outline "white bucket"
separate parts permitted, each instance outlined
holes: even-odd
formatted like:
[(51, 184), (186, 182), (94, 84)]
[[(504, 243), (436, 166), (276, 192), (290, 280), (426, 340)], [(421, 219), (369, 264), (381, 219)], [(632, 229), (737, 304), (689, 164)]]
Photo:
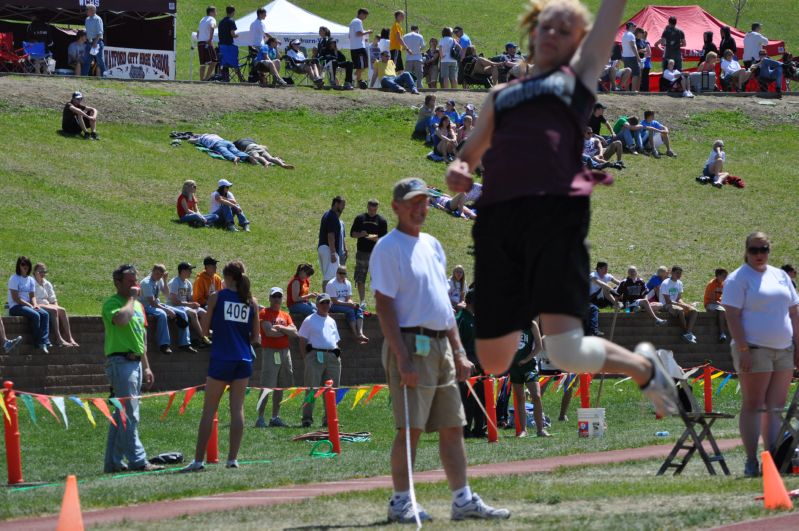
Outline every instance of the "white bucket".
[(603, 437), (605, 432), (605, 408), (577, 408), (578, 428), (578, 436), (581, 438)]

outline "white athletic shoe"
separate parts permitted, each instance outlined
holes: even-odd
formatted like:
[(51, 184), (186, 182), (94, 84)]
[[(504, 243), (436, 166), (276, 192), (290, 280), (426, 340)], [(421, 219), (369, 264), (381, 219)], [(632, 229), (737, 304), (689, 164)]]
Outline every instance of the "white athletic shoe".
[(191, 463), (180, 470), (181, 473), (185, 473), (203, 471), (205, 470), (204, 462), (192, 461)]
[(462, 505), (458, 505), (453, 501), (451, 511), (451, 520), (477, 519), (508, 519), (510, 516), (510, 510), (502, 508), (494, 508), (485, 504), (478, 495), (473, 493), (471, 499)]
[(3, 346), (5, 353), (9, 353), (15, 348), (22, 342), (22, 336), (19, 336), (13, 339), (7, 339)]
[(226, 468), (233, 468), (238, 469), (239, 467), (238, 461), (234, 459), (235, 460), (228, 460), (226, 464)]
[(696, 338), (690, 333), (686, 333), (682, 335), (682, 338), (689, 343), (695, 344), (696, 342)]
[[(389, 502), (387, 517), (389, 522), (404, 523), (412, 524), (416, 522), (412, 503), (410, 497), (397, 500), (392, 498)], [(432, 521), (432, 517), (423, 509), (421, 505), (417, 503), (416, 507), (419, 517), (420, 522)]]
[(656, 326), (666, 326), (668, 323), (669, 322), (665, 319), (657, 319), (655, 323)]
[(657, 414), (662, 417), (678, 412), (677, 403), (678, 397), (676, 387), (674, 383), (657, 355), (654, 346), (650, 343), (644, 342), (638, 344), (635, 349), (636, 353), (641, 355), (649, 360), (653, 365), (654, 373), (649, 383), (641, 389), (642, 393), (651, 400), (655, 407)]

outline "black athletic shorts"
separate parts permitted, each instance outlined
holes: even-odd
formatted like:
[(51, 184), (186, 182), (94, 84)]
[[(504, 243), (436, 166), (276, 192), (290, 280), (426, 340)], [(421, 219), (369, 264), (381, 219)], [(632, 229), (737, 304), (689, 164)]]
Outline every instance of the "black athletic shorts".
[(479, 215), (472, 230), (475, 245), (476, 317), (477, 337), (483, 339), (496, 338), (528, 327), (531, 320), (541, 313), (566, 314), (582, 320), (588, 304), (590, 267), (586, 241), (590, 220), (590, 197), (530, 196), (485, 206), (479, 206)]
[(539, 375), (535, 358), (532, 359), (528, 362), (522, 365), (518, 365), (518, 356), (514, 358), (514, 359), (509, 369), (509, 377), (512, 384), (524, 384), (537, 381)]
[(366, 48), (361, 48), (357, 49), (351, 49), (351, 58), (355, 69), (363, 69), (368, 68), (368, 56)]
[(401, 50), (390, 50), (391, 59), (395, 64), (397, 72), (404, 70), (404, 65)]

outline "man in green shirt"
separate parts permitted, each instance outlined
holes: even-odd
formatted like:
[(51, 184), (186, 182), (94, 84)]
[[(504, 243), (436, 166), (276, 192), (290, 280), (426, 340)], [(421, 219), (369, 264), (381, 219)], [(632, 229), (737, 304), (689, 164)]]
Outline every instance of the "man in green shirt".
[[(113, 272), (113, 278), (117, 293), (106, 300), (103, 304), (101, 313), (105, 331), (104, 350), (106, 357), (106, 371), (111, 387), (111, 397), (125, 397), (124, 402), (126, 421), (122, 422), (119, 410), (114, 413), (116, 425), (110, 424), (105, 455), (104, 472), (113, 473), (127, 470), (150, 471), (164, 468), (147, 462), (145, 450), (138, 436), (139, 408), (138, 398), (141, 394), (142, 380), (149, 387), (154, 383), (154, 377), (146, 357), (146, 317), (143, 306), (138, 302), (139, 290), (136, 267), (132, 265), (122, 265)], [(128, 465), (123, 464), (123, 457), (127, 458)]]
[[(464, 300), (466, 307), (457, 312), (456, 319), (462, 344), (468, 358), (474, 365), (472, 376), (483, 374), (476, 355), (475, 340), (476, 339), (474, 309), (474, 290), (469, 290), (465, 295)], [(481, 438), (486, 436), (486, 426), (485, 415), (471, 394), (466, 384), (462, 382), (459, 385), (467, 423), (464, 427), (464, 438)], [(476, 396), (484, 405), (484, 387), (481, 381), (474, 386)]]

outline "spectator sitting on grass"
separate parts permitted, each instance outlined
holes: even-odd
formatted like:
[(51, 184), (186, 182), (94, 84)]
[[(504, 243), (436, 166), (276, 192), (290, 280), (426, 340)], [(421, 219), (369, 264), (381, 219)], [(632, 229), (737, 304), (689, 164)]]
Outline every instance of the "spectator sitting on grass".
[(658, 150), (658, 136), (667, 149), (667, 156), (672, 157), (676, 157), (676, 155), (670, 146), (670, 133), (668, 128), (659, 122), (655, 120), (655, 112), (651, 110), (644, 111), (644, 120), (639, 123), (644, 129), (641, 135), (645, 145), (645, 154), (651, 153), (653, 157), (658, 158), (661, 156)]
[(32, 266), (30, 259), (21, 255), (16, 261), (15, 274), (10, 277), (8, 283), (8, 299), (9, 315), (23, 317), (27, 319), (32, 328), (35, 345), (45, 354), (49, 353), (47, 347), (51, 345), (49, 338), (49, 328), (50, 320), (48, 312), (39, 306), (35, 293), (35, 279), (31, 276)]
[(786, 264), (782, 266), (781, 265), (781, 269), (787, 273), (795, 289), (796, 287), (796, 282), (797, 272), (795, 268), (790, 264)]
[(78, 135), (82, 133), (85, 139), (99, 140), (96, 131), (98, 114), (96, 109), (83, 105), (83, 96), (81, 92), (77, 91), (72, 94), (71, 101), (65, 104), (62, 114), (62, 132), (67, 135)]
[(425, 96), (424, 104), (419, 109), (417, 120), (411, 137), (416, 140), (426, 140), (428, 135), (428, 126), (432, 117), (434, 116), (436, 107), (436, 96), (433, 94), (429, 94)]
[(608, 273), (608, 262), (599, 261), (597, 262), (595, 271), (589, 275), (590, 287), (590, 302), (600, 308), (612, 306), (617, 304), (618, 293), (611, 284), (617, 286), (621, 283), (612, 275)]
[(238, 220), (239, 224), (245, 232), (250, 232), (249, 222), (246, 217), (241, 207), (230, 190), (233, 183), (225, 179), (218, 180), (218, 189), (211, 194), (211, 213), (218, 215), (218, 224), (222, 224), (230, 231), (237, 232), (234, 222), (234, 215)]
[(719, 342), (724, 343), (727, 339), (727, 326), (725, 308), (721, 305), (724, 283), (728, 275), (728, 271), (723, 268), (717, 268), (714, 273), (714, 278), (707, 283), (705, 290), (703, 303), (706, 311), (710, 313), (715, 313), (718, 322), (719, 330)]
[(464, 207), (468, 205), (473, 205), (478, 201), (482, 194), (482, 184), (475, 182), (469, 192), (460, 192), (451, 198), (449, 208), (455, 211), (459, 210), (463, 211)]
[(445, 115), (443, 106), (436, 106), (433, 114), (430, 118), (428, 125), (428, 130), (425, 144), (435, 147), (437, 143), (436, 135), (436, 131), (442, 119)]
[(675, 68), (675, 62), (673, 59), (669, 59), (667, 65), (662, 74), (663, 78), (669, 85), (669, 92), (682, 92), (683, 97), (693, 98), (694, 96), (690, 90), (689, 79), (687, 73), (683, 73)]
[(462, 124), (457, 130), (457, 149), (460, 149), (471, 134), (474, 129), (474, 120), (472, 116), (468, 115), (464, 115), (462, 118)]
[(204, 270), (199, 273), (195, 279), (193, 286), (192, 295), (193, 301), (198, 303), (201, 308), (205, 309), (207, 304), (208, 298), (211, 294), (221, 291), (224, 288), (222, 278), (217, 273), (217, 260), (210, 256), (206, 256), (203, 261)]
[(196, 184), (194, 180), (186, 180), (183, 184), (182, 190), (177, 200), (177, 212), (180, 223), (187, 223), (194, 227), (208, 227), (216, 223), (218, 219), (217, 214), (212, 214), (204, 215), (199, 212), (195, 193), (197, 188)]
[(456, 265), (453, 269), (451, 276), (448, 280), (450, 301), (454, 309), (458, 310), (465, 307), (465, 297), (467, 284), (464, 267), (461, 265)]
[(404, 93), (409, 90), (412, 94), (419, 94), (418, 90), (411, 74), (407, 71), (397, 76), (397, 71), (396, 66), (390, 58), (390, 53), (387, 51), (382, 51), (380, 55), (380, 60), (373, 63), (373, 73), (370, 85), (374, 86), (378, 79), (382, 88), (386, 90), (390, 90), (396, 93)]
[(297, 266), (295, 274), (289, 282), (287, 289), (287, 307), (291, 313), (299, 314), (305, 317), (316, 312), (316, 306), (309, 301), (318, 295), (318, 293), (310, 291), (310, 278), (314, 273), (313, 266), (307, 263), (302, 263)]
[(446, 103), (444, 114), (449, 117), (452, 124), (456, 125), (460, 125), (461, 121), (461, 115), (457, 112), (456, 108), (456, 104), (455, 100), (450, 99)]
[[(607, 148), (603, 148), (602, 143), (599, 137), (594, 135), (591, 127), (587, 126), (584, 134), (583, 151), (583, 155), (592, 169), (602, 169), (609, 167), (620, 169), (626, 168), (621, 159), (623, 151), (621, 141), (615, 141), (608, 144)], [(611, 163), (608, 159), (615, 154), (616, 158), (616, 163)]]
[(50, 317), (49, 319), (50, 325), (49, 329), (50, 333), (56, 340), (56, 346), (61, 347), (78, 347), (79, 345), (74, 339), (72, 335), (68, 316), (65, 309), (59, 305), (53, 286), (45, 277), (47, 274), (47, 267), (41, 262), (35, 265), (33, 269), (34, 274), (36, 299), (40, 308), (46, 310)]
[(464, 113), (460, 115), (459, 120), (462, 124), (464, 119), (464, 118), (468, 116), (472, 118), (473, 122), (473, 125), (476, 125), (478, 116), (475, 110), (475, 105), (469, 103), (464, 106)]
[(669, 314), (678, 318), (684, 330), (683, 339), (690, 343), (696, 343), (697, 339), (693, 332), (693, 328), (698, 315), (696, 308), (694, 306), (682, 301), (682, 294), (684, 290), (681, 278), (683, 270), (680, 266), (672, 266), (670, 278), (668, 278), (661, 283), (659, 292), (660, 296), (660, 302)]
[(265, 145), (257, 144), (252, 138), (247, 137), (233, 141), (236, 148), (246, 153), (250, 158), (251, 162), (267, 167), (274, 164), (286, 169), (294, 169), (293, 165), (287, 163), (279, 157), (272, 156)]
[(623, 303), (625, 307), (635, 309), (639, 305), (638, 301), (643, 298), (646, 292), (646, 285), (640, 277), (637, 268), (632, 265), (628, 267), (627, 276), (618, 286), (617, 291), (619, 294), (619, 300)]
[(247, 162), (249, 158), (247, 154), (237, 149), (233, 143), (220, 137), (219, 135), (213, 134), (202, 134), (187, 139), (188, 142), (203, 147), (212, 152), (220, 155), (226, 160), (231, 161), (235, 164), (237, 164), (242, 160)]
[(628, 117), (622, 114), (614, 124), (613, 129), (614, 134), (621, 138), (624, 144), (624, 148), (631, 154), (636, 155), (643, 150), (643, 141), (642, 137), (643, 127), (639, 122), (638, 118), (634, 116)]
[(441, 119), (435, 131), (434, 145), (436, 155), (444, 158), (449, 162), (454, 160), (457, 150), (458, 142), (456, 133), (448, 115), (444, 115)]
[(749, 68), (754, 76), (756, 72), (760, 90), (764, 92), (768, 92), (768, 87), (771, 82), (775, 82), (775, 93), (781, 94), (783, 78), (784, 74), (783, 69), (783, 63), (770, 58), (766, 50), (760, 50), (758, 60)]
[[(606, 106), (600, 102), (594, 104), (594, 110), (589, 118), (588, 123), (594, 134), (599, 136), (606, 142), (614, 141), (619, 139), (614, 133), (613, 127), (605, 116), (604, 113)], [(602, 125), (605, 125), (610, 134), (611, 135), (602, 135)]]
[(347, 270), (345, 266), (339, 266), (335, 278), (326, 284), (325, 292), (331, 297), (332, 303), (330, 309), (330, 313), (343, 313), (348, 324), (353, 334), (360, 344), (368, 343), (369, 339), (363, 332), (363, 323), (364, 317), (362, 307), (352, 299), (352, 287), (351, 283), (347, 278)]
[(210, 345), (211, 341), (203, 335), (200, 321), (207, 311), (198, 303), (194, 301), (193, 294), (193, 286), (189, 278), (191, 276), (194, 266), (186, 262), (180, 262), (177, 267), (178, 275), (173, 278), (168, 284), (168, 298), (170, 306), (179, 308), (183, 310), (188, 318), (190, 327), (198, 340), (192, 343), (196, 346), (202, 347)]
[(164, 354), (172, 354), (170, 333), (168, 320), (177, 320), (178, 344), (181, 350), (193, 353), (197, 352), (190, 344), (189, 321), (184, 309), (167, 305), (160, 301), (160, 293), (164, 293), (169, 297), (168, 278), (168, 273), (165, 266), (161, 264), (154, 264), (150, 274), (141, 281), (140, 303), (144, 306), (145, 312), (148, 316), (154, 316), (157, 320), (156, 333), (160, 351)]
[(701, 176), (697, 178), (697, 181), (703, 184), (710, 182), (717, 188), (721, 188), (726, 178), (730, 173), (723, 171), (726, 160), (726, 153), (724, 150), (724, 141), (720, 139), (714, 142), (712, 150), (704, 166), (703, 171)]

